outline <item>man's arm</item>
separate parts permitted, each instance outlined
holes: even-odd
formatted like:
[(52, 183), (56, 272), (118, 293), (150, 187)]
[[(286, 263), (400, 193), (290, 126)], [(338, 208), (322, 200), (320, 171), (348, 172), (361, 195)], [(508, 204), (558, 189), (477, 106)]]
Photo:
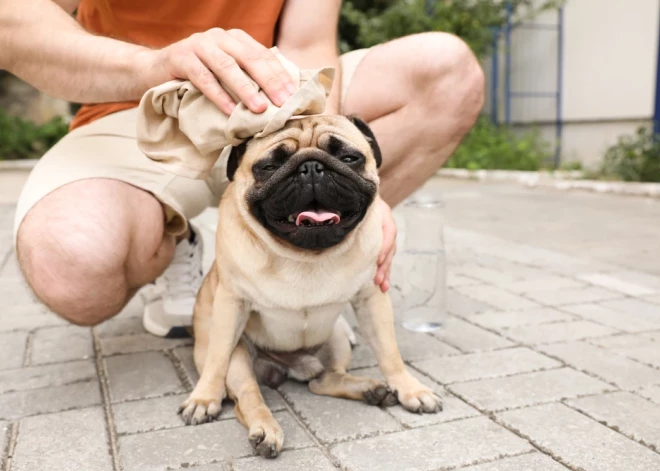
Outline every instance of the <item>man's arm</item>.
[(235, 30), (227, 31), (217, 28), (199, 33), (160, 50), (155, 50), (87, 33), (64, 9), (74, 4), (73, 0), (60, 0), (62, 7), (50, 0), (0, 0), (0, 67), (18, 76), (35, 87), (53, 96), (76, 102), (99, 102), (138, 100), (147, 89), (176, 78), (190, 80), (223, 111), (229, 114), (235, 105), (230, 97), (217, 82), (219, 77), (253, 112), (263, 112), (268, 104), (258, 95), (258, 91), (241, 71), (241, 67), (259, 84), (274, 103), (280, 105), (296, 90), (290, 78), (273, 53), (243, 32)]
[(283, 55), (301, 68), (315, 68), (329, 66), (336, 67), (335, 81), (326, 109), (327, 114), (338, 114), (340, 109), (341, 72), (338, 53), (337, 36), (339, 14), (342, 0), (286, 0), (280, 22), (279, 33), (276, 44)]

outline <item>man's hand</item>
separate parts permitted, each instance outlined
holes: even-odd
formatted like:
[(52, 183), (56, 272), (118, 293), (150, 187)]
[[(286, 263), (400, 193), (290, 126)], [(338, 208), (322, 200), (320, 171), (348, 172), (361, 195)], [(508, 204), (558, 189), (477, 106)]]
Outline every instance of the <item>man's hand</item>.
[(380, 200), (382, 215), (383, 213), (383, 243), (381, 251), (378, 258), (378, 269), (374, 281), (380, 288), (383, 293), (389, 290), (389, 285), (391, 265), (396, 251), (396, 242), (397, 228), (389, 205), (382, 200)]
[[(185, 39), (153, 53), (157, 54), (156, 61), (156, 69), (164, 70), (171, 79), (180, 79), (189, 80), (224, 112), (229, 115), (236, 105), (230, 96), (219, 84), (219, 79), (238, 96), (240, 100), (253, 112), (260, 113), (266, 110), (267, 102), (259, 96), (257, 88), (247, 79), (240, 69), (244, 70), (256, 82), (275, 105), (280, 106), (297, 90), (292, 79), (272, 52), (243, 31), (215, 28), (202, 33), (197, 33)], [(168, 80), (158, 80), (154, 77), (153, 81), (161, 83)]]

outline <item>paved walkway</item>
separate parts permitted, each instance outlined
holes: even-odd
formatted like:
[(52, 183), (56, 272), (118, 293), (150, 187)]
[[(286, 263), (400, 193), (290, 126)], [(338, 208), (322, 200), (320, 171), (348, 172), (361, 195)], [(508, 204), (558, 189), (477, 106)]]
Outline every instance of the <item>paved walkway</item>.
[[(660, 238), (660, 201), (525, 189), (514, 186), (435, 180), (429, 186), (433, 190), (443, 189), (448, 203), (449, 315), (445, 328), (435, 336), (400, 332), (400, 346), (409, 365), (444, 397), (445, 411), (435, 416), (412, 415), (397, 407), (384, 410), (353, 402), (314, 396), (293, 382), (265, 395), (286, 433), (285, 451), (275, 462), (253, 457), (244, 432), (228, 406), (220, 421), (197, 427), (184, 427), (174, 411), (197, 379), (192, 366), (190, 340), (160, 340), (143, 332), (138, 298), (120, 316), (92, 330), (68, 325), (36, 304), (22, 284), (9, 243), (13, 205), (0, 205), (0, 471), (136, 471), (190, 469), (197, 471), (242, 470), (380, 470), (547, 471), (568, 470), (655, 471), (660, 470)], [(373, 357), (362, 344), (356, 348), (353, 366), (366, 374), (377, 374)], [(206, 238), (210, 238), (214, 220), (212, 210), (199, 218)]]

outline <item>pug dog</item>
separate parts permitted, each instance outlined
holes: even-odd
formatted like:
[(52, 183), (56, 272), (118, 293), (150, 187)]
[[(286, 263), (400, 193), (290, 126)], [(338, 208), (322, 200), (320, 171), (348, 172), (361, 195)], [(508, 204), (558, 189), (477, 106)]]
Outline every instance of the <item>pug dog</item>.
[[(283, 447), (283, 433), (261, 396), (259, 382), (275, 388), (289, 377), (307, 383), (312, 393), (362, 401), (381, 407), (399, 403), (410, 412), (435, 413), (442, 409), (440, 397), (409, 373), (397, 347), (391, 299), (373, 283), (382, 242), (382, 222), (378, 171), (382, 155), (371, 129), (357, 117), (311, 116), (292, 119), (283, 130), (262, 138), (254, 138), (232, 149), (227, 164), (228, 186), (219, 205), (219, 221), (216, 239), (216, 259), (199, 292), (194, 312), (194, 360), (201, 378), (179, 411), (186, 424), (200, 424), (218, 418), (224, 397), (234, 400), (237, 419), (249, 430), (249, 442), (262, 457), (275, 458)], [(347, 374), (351, 358), (351, 328), (340, 313), (349, 302), (355, 311), (360, 331), (373, 349), (385, 381)]]

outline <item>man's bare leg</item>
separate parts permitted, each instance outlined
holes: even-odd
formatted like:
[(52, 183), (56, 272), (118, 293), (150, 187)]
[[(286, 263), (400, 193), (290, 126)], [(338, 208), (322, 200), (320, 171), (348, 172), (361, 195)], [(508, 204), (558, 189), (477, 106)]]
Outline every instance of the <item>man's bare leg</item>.
[(49, 194), (36, 204), (26, 216), (18, 232), (17, 251), (20, 266), (36, 296), (52, 310), (70, 322), (81, 325), (95, 325), (119, 313), (140, 287), (152, 281), (164, 271), (171, 261), (176, 244), (175, 237), (164, 235), (164, 213), (160, 202), (147, 192), (120, 181), (108, 179), (88, 179), (69, 184)]
[(369, 123), (376, 136), (383, 153), (383, 164), (380, 171), (382, 184), (381, 195), (388, 204), (395, 206), (418, 188), (443, 165), (475, 122), (482, 108), (484, 99), (484, 76), (478, 62), (466, 44), (453, 35), (442, 33), (425, 33), (398, 39), (376, 47), (369, 51), (358, 67), (349, 86), (343, 107), (344, 114), (356, 114)]

